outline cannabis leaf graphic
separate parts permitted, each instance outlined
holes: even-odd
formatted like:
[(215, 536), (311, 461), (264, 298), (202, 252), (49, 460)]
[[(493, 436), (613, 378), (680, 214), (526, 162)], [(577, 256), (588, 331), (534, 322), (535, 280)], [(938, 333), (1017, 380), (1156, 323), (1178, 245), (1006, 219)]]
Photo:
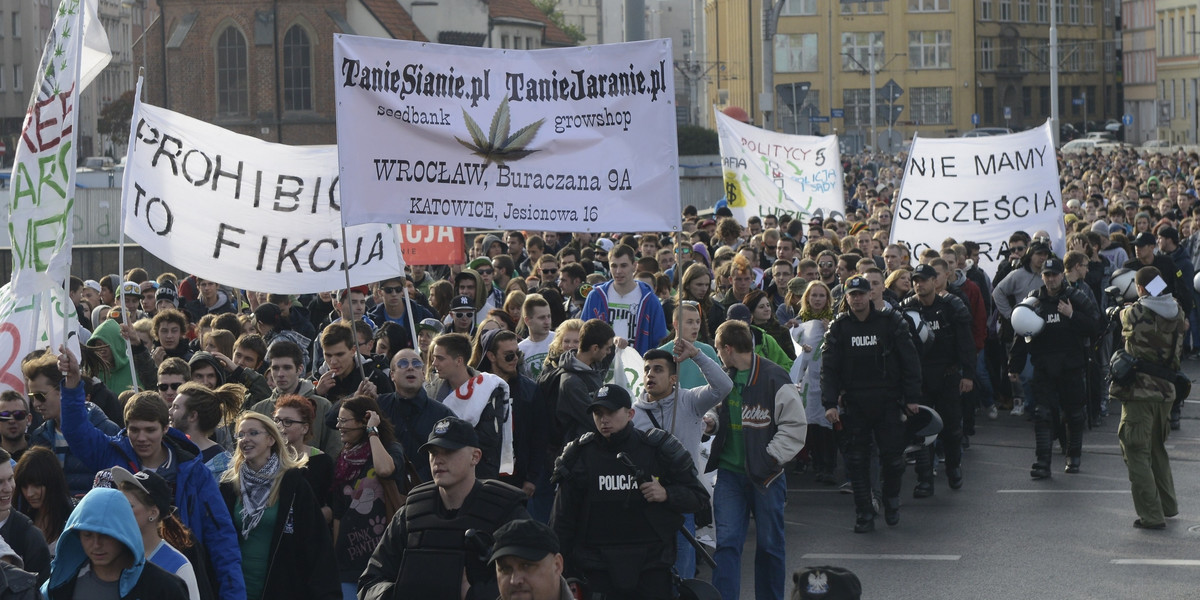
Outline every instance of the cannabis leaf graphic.
[(493, 162), (500, 164), (521, 159), (539, 150), (527, 148), (544, 122), (544, 118), (519, 129), (510, 135), (510, 114), (507, 97), (505, 97), (493, 117), (489, 131), (486, 135), (483, 130), (463, 108), (463, 117), (472, 139), (471, 143), (455, 136), (456, 141), (472, 151), (472, 153), (484, 159), (486, 164)]

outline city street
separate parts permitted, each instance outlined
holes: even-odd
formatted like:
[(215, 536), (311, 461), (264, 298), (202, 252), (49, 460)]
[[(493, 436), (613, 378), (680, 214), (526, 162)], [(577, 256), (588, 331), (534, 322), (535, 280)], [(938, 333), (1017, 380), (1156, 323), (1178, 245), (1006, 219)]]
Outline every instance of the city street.
[[(853, 534), (854, 512), (851, 497), (830, 486), (814, 483), (810, 474), (788, 474), (787, 536), (788, 596), (793, 590), (791, 574), (805, 566), (838, 565), (854, 571), (863, 581), (863, 598), (896, 600), (959, 599), (1091, 599), (1136, 597), (1162, 599), (1196, 598), (1200, 561), (1200, 396), (1195, 390), (1184, 410), (1183, 428), (1167, 440), (1181, 512), (1161, 532), (1133, 528), (1135, 515), (1116, 434), (1120, 408), (1115, 408), (1103, 427), (1086, 433), (1081, 474), (1063, 474), (1064, 458), (1056, 449), (1051, 480), (1033, 481), (1028, 472), (1034, 459), (1032, 422), (1004, 413), (994, 422), (981, 415), (964, 459), (965, 485), (960, 491), (949, 490), (940, 465), (935, 497), (919, 500), (910, 497), (915, 480), (911, 466), (905, 473), (900, 525), (888, 528), (880, 515), (874, 534)], [(753, 527), (743, 557), (742, 598), (753, 599)], [(1186, 361), (1184, 367), (1194, 382), (1200, 377), (1200, 362)]]

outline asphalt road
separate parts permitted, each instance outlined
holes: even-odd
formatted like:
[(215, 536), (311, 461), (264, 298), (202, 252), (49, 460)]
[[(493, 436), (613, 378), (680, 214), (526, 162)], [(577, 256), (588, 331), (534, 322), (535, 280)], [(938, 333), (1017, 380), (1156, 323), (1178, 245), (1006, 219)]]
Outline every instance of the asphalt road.
[[(836, 492), (835, 487), (814, 483), (810, 474), (788, 474), (788, 496), (785, 517), (787, 532), (788, 597), (792, 592), (791, 573), (808, 565), (839, 565), (854, 571), (862, 580), (865, 599), (913, 600), (946, 599), (1096, 599), (1141, 598), (1161, 600), (1200, 599), (1200, 391), (1198, 384), (1184, 411), (1182, 430), (1173, 433), (1167, 443), (1181, 512), (1162, 531), (1134, 529), (1135, 514), (1116, 434), (1120, 407), (1114, 407), (1104, 426), (1085, 434), (1082, 474), (1063, 474), (1064, 457), (1055, 450), (1051, 480), (1031, 481), (1028, 471), (1034, 459), (1032, 422), (1002, 412), (996, 422), (979, 415), (976, 433), (964, 458), (965, 485), (960, 491), (949, 490), (940, 465), (935, 496), (917, 501), (910, 496), (916, 479), (910, 467), (904, 477), (900, 525), (888, 528), (880, 515), (874, 534), (853, 534), (854, 511), (851, 496)], [(753, 599), (753, 524), (743, 557), (742, 598)], [(1194, 382), (1200, 379), (1200, 361), (1187, 361), (1184, 366)]]

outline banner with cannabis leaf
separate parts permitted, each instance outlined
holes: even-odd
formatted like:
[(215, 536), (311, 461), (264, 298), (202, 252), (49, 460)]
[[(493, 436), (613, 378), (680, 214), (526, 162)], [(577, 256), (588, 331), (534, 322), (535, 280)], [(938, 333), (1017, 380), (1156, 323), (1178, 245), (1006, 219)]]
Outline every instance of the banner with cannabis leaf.
[(678, 226), (679, 204), (675, 99), (670, 40), (531, 51), (473, 48), (336, 34), (334, 49), (342, 219), (347, 226), (374, 222), (507, 229), (628, 232), (672, 230)]

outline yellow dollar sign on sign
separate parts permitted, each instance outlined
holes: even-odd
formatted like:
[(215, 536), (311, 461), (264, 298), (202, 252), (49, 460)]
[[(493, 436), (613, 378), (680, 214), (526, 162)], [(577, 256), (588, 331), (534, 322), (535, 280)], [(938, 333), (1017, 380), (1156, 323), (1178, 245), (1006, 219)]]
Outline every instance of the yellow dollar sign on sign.
[(745, 207), (745, 199), (741, 189), (741, 185), (736, 171), (730, 170), (724, 170), (724, 180), (725, 194), (727, 202), (730, 207)]

